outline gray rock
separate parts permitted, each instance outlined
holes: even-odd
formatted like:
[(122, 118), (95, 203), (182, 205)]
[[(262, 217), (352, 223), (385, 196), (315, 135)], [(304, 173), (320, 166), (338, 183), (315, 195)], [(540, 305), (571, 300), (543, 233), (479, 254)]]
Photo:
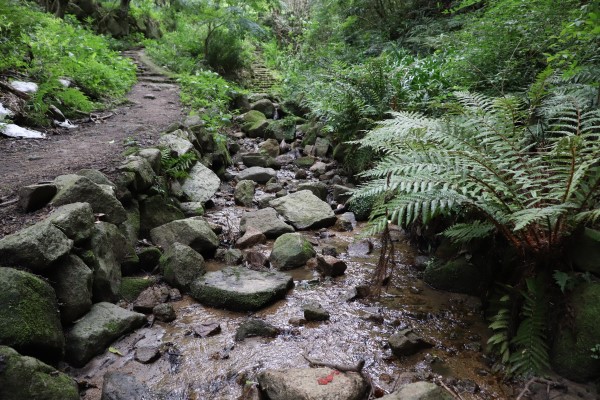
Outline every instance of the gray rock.
[(398, 357), (413, 355), (424, 349), (432, 347), (432, 345), (424, 340), (418, 335), (414, 333), (412, 329), (408, 328), (391, 335), (388, 341), (393, 354)]
[(56, 185), (52, 184), (37, 184), (35, 185), (31, 185), (20, 188), (18, 193), (20, 206), (24, 211), (28, 212), (37, 210), (47, 205), (55, 195), (57, 191)]
[(59, 190), (52, 200), (52, 204), (55, 206), (78, 202), (86, 202), (90, 204), (94, 212), (105, 214), (105, 220), (110, 223), (119, 224), (125, 221), (127, 217), (125, 210), (119, 201), (114, 196), (109, 194), (100, 186), (87, 178), (77, 175), (62, 175), (53, 180)]
[(219, 188), (221, 182), (218, 176), (211, 170), (200, 163), (197, 163), (190, 171), (188, 176), (185, 180), (182, 189), (191, 201), (205, 203), (214, 195)]
[(316, 161), (315, 157), (309, 156), (306, 156), (295, 159), (294, 162), (298, 167), (303, 168), (310, 168)]
[(302, 307), (305, 320), (308, 321), (325, 321), (330, 319), (330, 313), (326, 310), (319, 304), (311, 303), (312, 304), (307, 304)]
[(280, 330), (274, 326), (262, 320), (256, 319), (252, 319), (242, 323), (236, 330), (235, 341), (242, 341), (248, 337), (254, 337), (258, 336), (263, 337), (276, 337), (280, 332)]
[(193, 326), (193, 330), (194, 336), (204, 338), (214, 336), (221, 333), (221, 327), (219, 323), (213, 322), (204, 322), (206, 323), (201, 323), (197, 325)]
[(332, 190), (333, 200), (340, 204), (343, 204), (351, 197), (353, 189), (349, 187), (341, 185), (333, 185)]
[(245, 231), (243, 236), (236, 240), (236, 247), (239, 249), (243, 249), (247, 248), (266, 242), (266, 237), (263, 233), (258, 230), (254, 228), (250, 228)]
[(74, 321), (88, 312), (92, 305), (92, 294), (93, 272), (80, 258), (74, 255), (70, 255), (58, 261), (58, 263), (52, 270), (48, 277), (56, 293), (60, 311), (60, 317), (63, 324), (67, 325)]
[(99, 185), (109, 186), (114, 188), (116, 186), (106, 175), (99, 171), (95, 169), (83, 169), (76, 172), (76, 175), (82, 176), (87, 178), (93, 182)]
[(176, 319), (176, 314), (174, 309), (172, 305), (168, 303), (164, 303), (155, 306), (152, 311), (155, 316), (157, 320), (164, 322), (170, 322)]
[(160, 351), (158, 346), (142, 346), (144, 347), (139, 347), (135, 349), (134, 359), (139, 362), (143, 364), (148, 364), (153, 362), (160, 358)]
[(261, 99), (251, 104), (250, 107), (253, 110), (258, 111), (265, 115), (268, 118), (273, 118), (273, 117), (275, 113), (275, 107), (273, 103), (268, 99)]
[(160, 150), (155, 148), (145, 148), (147, 149), (142, 149), (138, 152), (138, 156), (146, 159), (156, 174), (160, 173), (161, 169), (161, 158), (162, 156)]
[(302, 190), (271, 201), (269, 204), (290, 223), (298, 230), (332, 226), (336, 220), (335, 215), (328, 204), (320, 199), (311, 192), (307, 190)]
[(359, 241), (349, 244), (348, 249), (348, 254), (353, 257), (362, 256), (366, 256), (370, 254), (373, 250), (373, 243), (368, 239), (364, 239)]
[(14, 269), (0, 267), (0, 322), (0, 343), (12, 347), (21, 353), (27, 355), (36, 355), (45, 361), (54, 362), (61, 359), (64, 351), (65, 342), (59, 315), (55, 292), (47, 282), (32, 274)]
[(257, 269), (259, 270), (267, 266), (268, 262), (268, 257), (260, 251), (247, 251), (244, 255), (244, 259), (248, 267), (252, 269)]
[(287, 233), (278, 237), (275, 242), (269, 259), (273, 267), (282, 270), (286, 270), (304, 266), (308, 260), (316, 255), (316, 252), (311, 244), (303, 235), (296, 233)]
[(237, 178), (238, 181), (245, 180), (251, 180), (258, 183), (263, 184), (267, 182), (272, 178), (276, 177), (277, 175), (275, 170), (271, 168), (255, 167), (250, 167), (238, 173)]
[(29, 269), (34, 272), (41, 272), (45, 270), (55, 261), (69, 252), (73, 245), (73, 241), (68, 238), (65, 234), (49, 222), (43, 221), (34, 225), (0, 239), (0, 260), (2, 260), (2, 265)]
[(420, 382), (416, 382), (405, 385), (399, 390), (380, 398), (380, 400), (452, 400), (453, 398), (447, 391), (433, 383), (429, 382), (421, 381)]
[(91, 206), (87, 203), (73, 203), (71, 204), (63, 205), (50, 214), (47, 220), (62, 231), (65, 235), (76, 243), (80, 242), (86, 239), (91, 235), (95, 220)]
[(335, 224), (333, 229), (340, 232), (345, 232), (352, 231), (356, 224), (356, 220), (353, 213), (348, 212), (339, 216)]
[(89, 267), (91, 267), (94, 273), (93, 288), (93, 299), (95, 302), (100, 301), (116, 301), (119, 297), (122, 274), (121, 273), (121, 262), (125, 257), (128, 252), (125, 248), (128, 248), (135, 253), (126, 240), (115, 225), (103, 222), (94, 225), (94, 230), (91, 237), (90, 244), (90, 254), (83, 256), (84, 260)]
[(275, 139), (268, 139), (265, 141), (260, 143), (259, 146), (261, 153), (265, 154), (271, 157), (275, 158), (280, 155), (279, 154), (280, 150), (279, 142)]
[(66, 331), (66, 352), (65, 357), (68, 362), (74, 366), (78, 367), (82, 367), (93, 357), (103, 352), (108, 345), (122, 335), (142, 326), (147, 321), (143, 314), (128, 311), (110, 303), (104, 302), (93, 304), (89, 313), (75, 323), (75, 325)]
[(179, 206), (185, 217), (193, 217), (200, 216), (204, 215), (205, 212), (204, 207), (202, 202), (182, 202)]
[[(267, 370), (258, 375), (259, 384), (270, 400), (358, 400), (362, 399), (367, 389), (367, 384), (360, 374), (351, 372), (335, 374), (335, 371), (329, 368), (301, 368), (296, 369)], [(326, 385), (319, 385), (318, 380), (331, 375), (333, 379)]]
[(122, 233), (125, 237), (131, 246), (136, 246), (140, 236), (140, 232), (141, 228), (139, 204), (136, 200), (132, 200), (126, 209), (127, 219), (119, 227)]
[(170, 249), (177, 242), (189, 246), (196, 251), (205, 256), (212, 256), (219, 244), (219, 240), (217, 236), (206, 221), (200, 217), (194, 217), (181, 220), (174, 221), (153, 229), (150, 233), (152, 241), (166, 250)]
[(147, 198), (140, 202), (140, 233), (146, 237), (151, 230), (157, 227), (173, 221), (185, 218), (184, 214), (180, 209), (173, 205), (169, 199), (161, 195), (156, 195)]
[(120, 170), (134, 173), (135, 177), (132, 189), (139, 193), (144, 193), (155, 183), (156, 175), (151, 165), (146, 158), (138, 156), (129, 156), (119, 168)]
[(174, 243), (165, 253), (160, 260), (161, 272), (165, 280), (169, 284), (185, 291), (189, 289), (190, 284), (198, 277), (205, 273), (205, 269), (204, 258), (197, 252), (190, 247), (180, 243)]
[(112, 371), (105, 374), (102, 389), (101, 400), (150, 400), (154, 398), (150, 393), (149, 389), (142, 383), (137, 380), (131, 375), (116, 371)]
[(269, 122), (266, 117), (262, 112), (255, 110), (251, 110), (241, 115), (240, 117), (244, 122), (241, 128), (243, 132), (247, 134), (251, 138), (261, 137), (265, 132), (269, 124)]
[(223, 261), (229, 265), (235, 265), (241, 263), (243, 258), (243, 254), (241, 250), (237, 249), (223, 249), (218, 249), (215, 257), (220, 260)]
[(169, 295), (169, 291), (167, 287), (163, 286), (153, 286), (145, 289), (139, 294), (133, 303), (133, 310), (137, 312), (148, 313), (153, 312), (153, 310), (157, 305), (165, 303), (168, 299)]
[(201, 303), (209, 306), (228, 309), (234, 311), (252, 311), (261, 309), (274, 302), (285, 297), (287, 291), (293, 287), (293, 278), (289, 275), (277, 272), (271, 272), (255, 271), (240, 267), (228, 267), (221, 270), (207, 273), (202, 277), (193, 282), (191, 289), (192, 296)]
[(327, 197), (327, 186), (322, 182), (306, 182), (298, 185), (298, 191), (306, 190), (310, 191), (321, 200), (325, 201)]
[(257, 210), (244, 213), (240, 221), (240, 231), (242, 234), (251, 228), (255, 229), (264, 234), (268, 238), (276, 238), (285, 233), (290, 233), (294, 232), (293, 227), (285, 223), (279, 218), (275, 209), (268, 207)]
[(329, 140), (324, 138), (318, 137), (317, 136), (314, 146), (315, 155), (318, 157), (326, 157), (331, 147), (331, 144)]
[(4, 400), (22, 400), (26, 399), (55, 400), (80, 400), (78, 385), (74, 379), (50, 366), (32, 357), (23, 356), (10, 347), (0, 345), (0, 398)]
[(316, 161), (309, 169), (315, 176), (319, 176), (324, 174), (326, 173), (328, 169), (328, 165), (321, 161)]
[(178, 157), (191, 151), (195, 148), (190, 141), (183, 138), (173, 133), (169, 133), (161, 136), (158, 141), (158, 145), (164, 147), (168, 149)]
[(152, 246), (140, 248), (137, 252), (139, 260), (139, 265), (142, 270), (148, 272), (152, 272), (159, 263), (162, 253), (157, 247)]
[(265, 154), (253, 153), (249, 153), (241, 156), (244, 164), (248, 167), (257, 167), (270, 168), (274, 168), (279, 166), (275, 159)]
[(254, 195), (256, 183), (251, 180), (241, 180), (236, 184), (234, 195), (234, 199), (236, 204), (248, 207), (252, 206)]
[(338, 276), (343, 275), (347, 267), (346, 263), (343, 261), (331, 256), (324, 255), (317, 257), (317, 271), (323, 276), (329, 276), (334, 277)]

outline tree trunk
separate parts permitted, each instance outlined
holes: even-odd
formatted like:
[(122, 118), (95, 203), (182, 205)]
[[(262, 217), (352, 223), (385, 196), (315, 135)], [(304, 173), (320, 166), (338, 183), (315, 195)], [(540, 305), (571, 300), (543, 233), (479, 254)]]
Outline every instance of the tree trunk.
[(121, 23), (121, 25), (124, 29), (124, 36), (127, 36), (129, 33), (129, 28), (128, 17), (130, 6), (130, 4), (131, 0), (120, 0), (120, 4), (118, 13), (118, 17)]

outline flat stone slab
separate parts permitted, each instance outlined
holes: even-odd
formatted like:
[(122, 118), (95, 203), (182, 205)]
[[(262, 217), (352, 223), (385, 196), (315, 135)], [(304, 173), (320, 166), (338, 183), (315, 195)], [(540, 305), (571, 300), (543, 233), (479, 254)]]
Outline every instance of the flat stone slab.
[(246, 180), (250, 180), (256, 182), (260, 184), (264, 184), (272, 178), (276, 178), (277, 174), (275, 170), (271, 168), (255, 167), (250, 167), (240, 172), (237, 176), (237, 181)]
[(218, 176), (211, 170), (200, 163), (198, 163), (190, 170), (188, 178), (184, 182), (182, 189), (185, 194), (189, 197), (191, 201), (204, 203), (210, 199), (216, 192), (219, 188), (221, 182)]
[(367, 388), (365, 380), (357, 373), (351, 372), (343, 373), (327, 368), (296, 368), (294, 369), (267, 370), (260, 374), (258, 378), (259, 384), (270, 400), (294, 400), (298, 399), (309, 400), (362, 400)]
[(283, 221), (279, 218), (275, 209), (269, 207), (253, 211), (247, 212), (243, 215), (240, 221), (240, 232), (244, 233), (249, 229), (253, 228), (264, 234), (268, 238), (276, 238), (286, 233), (290, 233), (294, 232), (294, 228)]
[(236, 311), (254, 311), (263, 308), (277, 300), (284, 298), (288, 290), (293, 287), (293, 280), (291, 276), (285, 273), (266, 271), (256, 271), (240, 267), (228, 267), (221, 270), (207, 273), (193, 282), (191, 286), (191, 295), (201, 303), (209, 306)]
[(272, 207), (297, 229), (301, 230), (315, 228), (327, 227), (333, 225), (336, 221), (336, 217), (331, 207), (308, 190), (302, 190), (277, 199), (272, 200), (268, 203)]

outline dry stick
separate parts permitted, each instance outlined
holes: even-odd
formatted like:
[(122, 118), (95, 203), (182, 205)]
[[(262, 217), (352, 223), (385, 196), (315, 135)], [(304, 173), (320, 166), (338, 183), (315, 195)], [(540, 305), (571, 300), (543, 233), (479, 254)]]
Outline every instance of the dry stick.
[(12, 199), (14, 200), (9, 200), (2, 203), (0, 203), (0, 207), (5, 207), (15, 203), (18, 202), (18, 199)]
[(463, 400), (464, 400), (462, 396), (458, 393), (449, 388), (441, 379), (438, 381), (441, 386), (456, 399)]
[(360, 360), (357, 364), (353, 366), (336, 364), (318, 361), (311, 359), (304, 353), (301, 355), (306, 359), (309, 364), (316, 366), (322, 366), (326, 367), (343, 372), (354, 372), (361, 373), (365, 363), (365, 360)]
[(525, 394), (527, 394), (529, 391), (529, 387), (532, 383), (536, 381), (536, 378), (531, 378), (526, 384), (524, 388), (520, 393), (516, 399), (517, 400), (521, 400)]

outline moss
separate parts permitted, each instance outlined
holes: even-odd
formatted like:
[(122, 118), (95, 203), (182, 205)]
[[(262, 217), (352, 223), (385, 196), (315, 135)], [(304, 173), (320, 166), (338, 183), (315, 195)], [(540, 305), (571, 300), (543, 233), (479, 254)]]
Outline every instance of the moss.
[(131, 302), (135, 300), (143, 290), (153, 285), (157, 280), (153, 277), (123, 277), (120, 290), (120, 297), (126, 301)]
[(314, 157), (309, 156), (305, 156), (299, 158), (295, 160), (295, 163), (298, 167), (303, 168), (309, 168), (314, 164), (316, 160)]
[(295, 140), (296, 122), (295, 117), (286, 117), (279, 120), (271, 121), (267, 129), (267, 136), (275, 139), (279, 141), (283, 140), (290, 141)]

